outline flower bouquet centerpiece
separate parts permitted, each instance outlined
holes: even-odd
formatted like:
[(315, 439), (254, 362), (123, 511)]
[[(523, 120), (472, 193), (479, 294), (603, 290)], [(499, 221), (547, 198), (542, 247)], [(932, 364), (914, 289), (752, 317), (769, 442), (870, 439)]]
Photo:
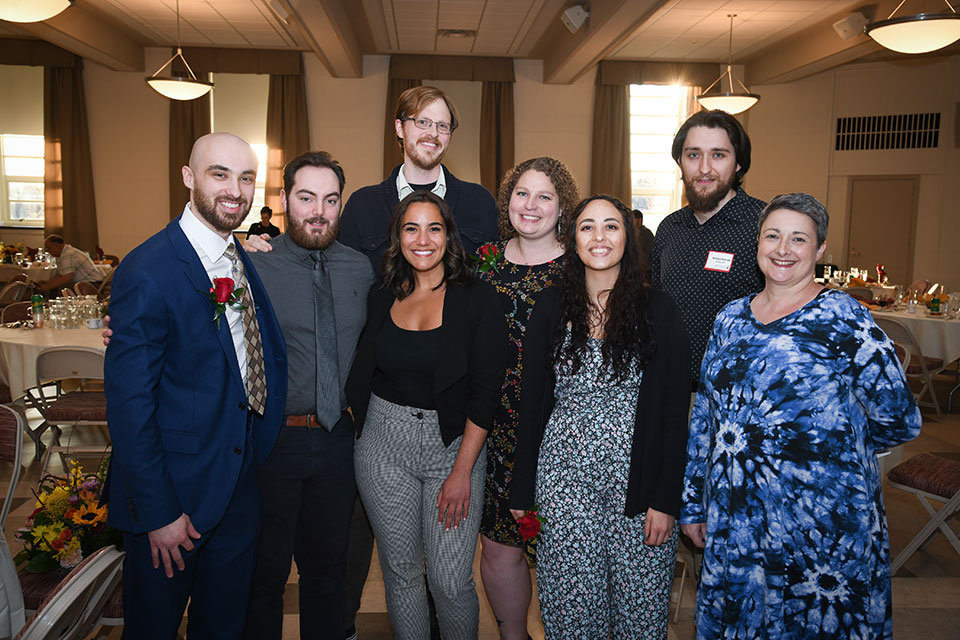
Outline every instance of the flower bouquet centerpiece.
[(121, 533), (106, 524), (107, 506), (99, 506), (108, 460), (104, 460), (96, 474), (86, 474), (79, 463), (73, 462), (67, 478), (48, 476), (41, 481), (36, 507), (16, 536), (25, 546), (14, 559), (17, 564), (26, 562), (25, 571), (29, 573), (44, 573), (59, 569), (71, 569), (96, 550), (112, 544), (121, 545)]

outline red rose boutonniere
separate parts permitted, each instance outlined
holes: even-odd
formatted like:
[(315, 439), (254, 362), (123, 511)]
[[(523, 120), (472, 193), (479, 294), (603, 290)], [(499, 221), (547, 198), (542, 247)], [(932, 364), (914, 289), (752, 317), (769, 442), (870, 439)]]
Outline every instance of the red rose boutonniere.
[(244, 288), (234, 288), (235, 284), (233, 278), (213, 278), (213, 285), (208, 292), (202, 292), (212, 303), (214, 307), (213, 321), (220, 327), (220, 320), (228, 305), (238, 311), (247, 308), (242, 302), (242, 297), (244, 292)]
[(502, 254), (494, 244), (487, 243), (483, 245), (478, 249), (477, 254), (470, 254), (470, 258), (478, 264), (477, 271), (483, 272), (490, 271), (499, 272), (499, 263), (502, 258)]

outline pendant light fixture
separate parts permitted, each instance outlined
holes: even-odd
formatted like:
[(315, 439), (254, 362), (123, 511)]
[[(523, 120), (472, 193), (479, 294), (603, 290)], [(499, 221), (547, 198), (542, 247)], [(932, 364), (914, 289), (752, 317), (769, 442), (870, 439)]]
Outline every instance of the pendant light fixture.
[(960, 16), (948, 1), (943, 0), (950, 12), (934, 13), (924, 13), (894, 18), (894, 14), (902, 7), (906, 0), (902, 0), (889, 16), (884, 20), (868, 24), (863, 31), (883, 47), (897, 52), (911, 54), (926, 53), (940, 49), (960, 40)]
[(47, 20), (59, 14), (75, 2), (72, 0), (4, 0), (0, 5), (0, 19), (7, 21), (21, 23), (33, 23)]
[[(737, 78), (736, 80), (744, 92), (735, 92), (734, 77), (732, 73), (732, 43), (733, 21), (737, 14), (727, 14), (730, 19), (730, 27), (728, 61), (725, 71), (696, 99), (706, 109), (718, 109), (731, 114), (736, 114), (744, 111), (755, 105), (761, 99), (758, 94), (750, 93), (749, 89)], [(722, 86), (718, 86), (718, 92), (710, 93), (710, 89), (719, 84), (726, 75), (730, 89), (726, 92), (720, 92)]]
[[(177, 0), (176, 6), (177, 22), (177, 52), (151, 76), (145, 79), (147, 84), (160, 94), (171, 99), (185, 101), (196, 99), (208, 93), (213, 87), (213, 83), (198, 80), (182, 53), (180, 25), (179, 0)], [(179, 57), (189, 73), (189, 77), (180, 77), (176, 76), (164, 77), (158, 76), (162, 71), (173, 63)]]

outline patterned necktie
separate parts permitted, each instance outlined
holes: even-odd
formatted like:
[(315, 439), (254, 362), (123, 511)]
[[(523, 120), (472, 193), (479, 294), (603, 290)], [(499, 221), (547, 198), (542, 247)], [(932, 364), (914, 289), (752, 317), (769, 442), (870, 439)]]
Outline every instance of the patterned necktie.
[(254, 309), (254, 304), (242, 262), (237, 255), (235, 245), (230, 242), (225, 251), (225, 255), (231, 260), (236, 289), (243, 287), (242, 302), (244, 306), (241, 313), (246, 360), (246, 391), (249, 407), (259, 415), (263, 415), (266, 399), (266, 385), (263, 352), (260, 333)]
[(338, 350), (332, 291), (328, 269), (325, 263), (326, 257), (321, 251), (312, 251), (311, 256), (314, 261), (313, 277), (314, 293), (316, 356), (316, 414), (319, 422), (329, 432), (341, 418), (340, 385), (338, 358)]

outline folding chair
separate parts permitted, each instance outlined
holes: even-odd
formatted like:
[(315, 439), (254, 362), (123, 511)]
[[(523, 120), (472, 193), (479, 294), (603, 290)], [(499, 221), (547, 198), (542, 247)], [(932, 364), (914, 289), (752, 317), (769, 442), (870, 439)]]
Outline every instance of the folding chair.
[[(904, 368), (907, 378), (914, 378), (922, 380), (923, 385), (919, 393), (915, 394), (918, 404), (934, 408), (939, 418), (942, 414), (933, 384), (933, 376), (945, 369), (944, 359), (924, 356), (915, 338), (909, 328), (898, 320), (884, 317), (876, 317), (875, 320), (877, 324), (895, 344), (899, 344), (907, 350), (910, 356)], [(926, 393), (931, 397), (931, 403), (924, 403), (920, 401)]]
[(3, 505), (0, 509), (0, 637), (12, 637), (18, 633), (25, 623), (25, 607), (16, 568), (4, 534), (5, 524), (22, 470), (21, 466), (24, 420), (23, 416), (6, 406), (0, 406), (0, 461), (13, 463), (10, 481)]
[[(917, 549), (925, 549), (938, 533), (943, 533), (958, 554), (960, 554), (960, 540), (950, 527), (950, 521), (960, 513), (960, 462), (929, 454), (925, 453), (915, 456), (891, 469), (887, 478), (892, 486), (914, 494), (932, 518), (900, 553), (891, 564), (891, 575), (895, 574)], [(929, 501), (934, 500), (945, 503), (938, 512), (934, 510)]]
[[(69, 451), (85, 453), (104, 453), (110, 449), (110, 442), (97, 446), (72, 447), (60, 445), (61, 425), (107, 425), (105, 394), (101, 391), (88, 391), (80, 390), (64, 392), (62, 382), (67, 379), (103, 380), (104, 355), (100, 350), (88, 347), (53, 347), (42, 351), (36, 359), (37, 386), (26, 391), (28, 402), (40, 412), (45, 422), (35, 430), (40, 432), (48, 426), (52, 429), (53, 436), (42, 461), (41, 474), (46, 472), (50, 456), (54, 453), (62, 454)], [(44, 392), (44, 387), (55, 384), (55, 393), (51, 397)]]
[(80, 281), (74, 284), (74, 291), (77, 296), (93, 295), (97, 296), (99, 292), (98, 288), (90, 282), (84, 281)]
[(20, 301), (28, 288), (28, 285), (23, 281), (11, 281), (0, 289), (0, 306), (4, 306), (14, 302)]
[(17, 640), (80, 640), (87, 637), (100, 623), (103, 612), (110, 597), (120, 583), (124, 553), (112, 545), (98, 550), (85, 559), (64, 578), (41, 604), (34, 618), (17, 636)]
[(98, 291), (98, 295), (101, 300), (109, 299), (112, 283), (112, 279), (115, 273), (115, 269), (107, 274), (101, 282)]
[(3, 308), (0, 312), (0, 323), (4, 323), (31, 319), (32, 313), (31, 307), (32, 303), (27, 301), (13, 303)]

